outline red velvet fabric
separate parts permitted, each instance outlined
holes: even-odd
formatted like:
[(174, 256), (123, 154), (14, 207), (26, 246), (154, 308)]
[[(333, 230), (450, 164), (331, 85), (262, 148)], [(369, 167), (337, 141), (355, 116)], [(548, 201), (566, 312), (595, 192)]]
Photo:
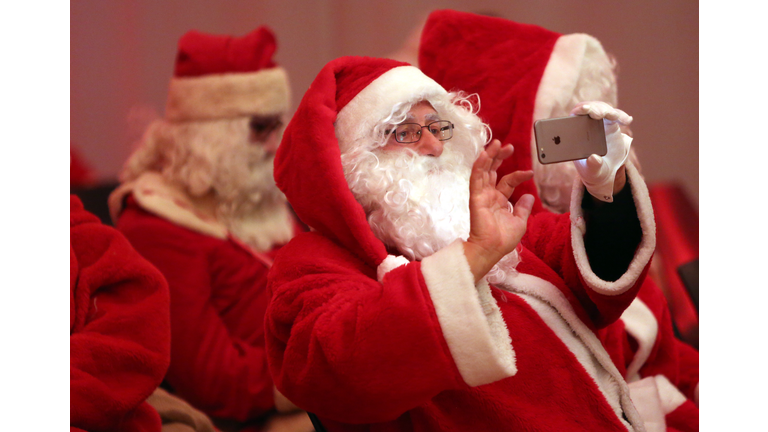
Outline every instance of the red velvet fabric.
[[(292, 119), (286, 129), (276, 155), (274, 173), (277, 185), (283, 191), (302, 222), (329, 238), (344, 245), (371, 266), (376, 267), (387, 255), (384, 245), (376, 238), (366, 220), (365, 212), (348, 188), (340, 162), (340, 149), (336, 138), (334, 126), (340, 103), (349, 102), (346, 97), (339, 99), (339, 93), (349, 95), (345, 89), (338, 89), (338, 77), (349, 77), (342, 82), (354, 85), (360, 84), (360, 80), (349, 78), (365, 76), (366, 82), (372, 74), (356, 74), (353, 69), (360, 65), (370, 72), (372, 59), (364, 57), (342, 57), (328, 63), (319, 73), (304, 96)], [(377, 73), (391, 65), (395, 67), (404, 63), (381, 59), (381, 68), (376, 69)], [(318, 184), (332, 186), (318, 188)]]
[[(695, 390), (699, 382), (699, 353), (694, 348), (678, 339), (673, 333), (668, 306), (662, 293), (651, 279), (647, 279), (638, 296), (652, 311), (659, 327), (659, 333), (655, 341), (651, 354), (640, 370), (640, 378), (659, 375), (666, 377), (687, 399), (683, 404), (665, 416), (667, 432), (695, 432), (699, 430), (699, 409), (695, 402)], [(636, 344), (632, 337), (620, 330), (623, 323), (618, 322), (607, 329), (607, 333), (599, 335), (607, 349), (615, 359), (617, 366), (625, 370), (636, 354)], [(624, 346), (623, 354), (619, 354), (617, 342)]]
[(169, 364), (170, 348), (169, 297), (167, 285), (159, 271), (137, 253), (121, 233), (113, 228), (102, 224), (96, 216), (86, 211), (77, 197), (71, 195), (70, 202), (70, 420), (71, 430), (104, 431), (160, 431), (160, 419), (157, 412), (144, 401), (160, 384)]
[[(343, 109), (356, 95), (376, 79), (389, 70), (395, 67), (408, 65), (408, 63), (387, 59), (370, 58), (360, 57), (355, 60), (355, 67), (341, 67), (336, 70), (336, 109), (337, 113)], [(322, 91), (328, 91), (334, 89), (319, 89)], [(350, 59), (343, 63), (349, 63)]]
[(188, 32), (181, 37), (179, 41), (174, 73), (175, 77), (192, 77), (215, 74), (254, 72), (263, 69), (276, 67), (272, 58), (276, 48), (276, 40), (274, 34), (270, 28), (262, 26), (241, 37), (235, 37), (227, 35), (213, 35), (194, 30)]
[[(491, 127), (493, 137), (501, 140), (502, 144), (512, 144), (515, 149), (515, 156), (504, 161), (498, 171), (500, 179), (504, 174), (519, 170), (529, 170), (532, 166), (530, 145), (533, 120), (533, 107), (540, 82), (556, 41), (562, 35), (537, 26), (517, 23), (505, 19), (478, 15), (450, 10), (441, 10), (430, 13), (423, 29), (419, 53), (419, 66), (424, 73), (448, 90), (460, 90), (470, 94), (477, 93), (481, 103), (480, 117)], [(525, 193), (537, 194), (534, 182), (525, 182), (516, 188), (512, 196), (513, 203)], [(534, 211), (542, 210), (541, 200), (535, 200)]]
[(691, 400), (687, 400), (681, 405), (673, 411), (665, 416), (667, 428), (667, 432), (699, 432), (699, 409)]
[(664, 288), (672, 313), (672, 318), (683, 339), (698, 348), (699, 328), (698, 310), (677, 270), (679, 266), (699, 258), (699, 231), (698, 214), (693, 205), (680, 186), (670, 183), (658, 183), (649, 188), (658, 227), (658, 249), (657, 258), (660, 263), (660, 285)]
[[(301, 102), (284, 135), (275, 163), (275, 179), (301, 220), (315, 230), (295, 237), (277, 256), (269, 278), (270, 301), (266, 317), (266, 338), (270, 370), (279, 390), (300, 407), (318, 415), (329, 430), (524, 430), (538, 427), (542, 430), (573, 430), (574, 423), (582, 430), (625, 430), (592, 379), (560, 339), (520, 295), (493, 290), (511, 337), (520, 372), (515, 376), (473, 389), (466, 386), (450, 353), (427, 286), (420, 270), (421, 263), (416, 262), (393, 269), (380, 284), (377, 280), (377, 267), (387, 254), (383, 244), (373, 235), (362, 208), (351, 194), (343, 174), (334, 127), (337, 111), (337, 77), (347, 69), (366, 63), (367, 59), (345, 57), (332, 61), (322, 69)], [(551, 283), (563, 293), (585, 323), (591, 322), (581, 303), (588, 303), (594, 319), (593, 326), (606, 324), (618, 318), (640, 287), (636, 284), (619, 296), (600, 295), (585, 286), (573, 257), (569, 216), (549, 214), (531, 218), (518, 271)]]
[[(376, 269), (343, 247), (317, 233), (300, 234), (280, 251), (270, 274), (271, 299), (266, 318), (268, 351), (270, 355), (270, 369), (278, 388), (299, 406), (318, 415), (328, 431), (390, 431), (413, 430), (427, 431), (564, 430), (624, 430), (592, 379), (556, 335), (521, 296), (492, 288), (511, 338), (518, 370), (517, 375), (472, 389), (463, 382), (445, 340), (418, 261), (393, 269), (380, 284), (376, 279)], [(521, 272), (535, 275), (562, 286), (562, 279), (578, 279), (578, 275), (538, 272), (548, 266), (528, 251), (523, 255)], [(561, 256), (552, 260), (567, 260), (567, 247), (560, 245)], [(569, 225), (567, 218), (561, 218), (555, 223)], [(569, 242), (567, 237), (556, 239), (562, 243)]]
[[(654, 341), (651, 353), (639, 371), (641, 378), (659, 375), (663, 375), (691, 401), (695, 400), (694, 391), (699, 382), (699, 353), (689, 345), (681, 341), (675, 336), (671, 322), (670, 311), (664, 295), (652, 279), (648, 278), (642, 285), (637, 297), (641, 301), (650, 309), (658, 326), (658, 335)], [(625, 326), (622, 321), (618, 321), (612, 325), (598, 332), (598, 336), (614, 362), (622, 374), (626, 377), (627, 368), (633, 360), (637, 352), (638, 345), (632, 336), (625, 331)]]
[[(195, 232), (142, 210), (130, 197), (117, 222), (117, 227), (131, 242), (137, 250), (163, 273), (168, 281), (171, 295), (171, 362), (166, 379), (178, 396), (212, 417), (224, 418), (243, 422), (257, 419), (274, 409), (273, 384), (268, 372), (264, 342), (264, 314), (268, 300), (265, 287), (268, 269), (264, 263), (233, 239), (220, 239)], [(272, 258), (273, 252), (266, 255)]]
[[(429, 17), (422, 34), (419, 65), (426, 74), (448, 89), (457, 88), (469, 93), (478, 93), (481, 101), (480, 116), (490, 124), (493, 136), (515, 146), (515, 154), (498, 169), (499, 178), (512, 171), (532, 169), (533, 159), (530, 150), (531, 129), (535, 99), (540, 81), (554, 45), (560, 34), (538, 27), (496, 18), (447, 10), (433, 12)], [(663, 374), (691, 400), (698, 380), (698, 352), (675, 337), (668, 308), (660, 289), (652, 279), (646, 277), (638, 295), (652, 310), (659, 326), (659, 333), (651, 356), (640, 371), (642, 377)], [(601, 340), (623, 375), (634, 357), (637, 344), (624, 330), (624, 322), (611, 319), (612, 323), (599, 331)], [(534, 182), (530, 181), (517, 187), (510, 201), (515, 202), (522, 194), (531, 193), (536, 199), (532, 214), (550, 214), (541, 204)], [(577, 293), (590, 316), (596, 316), (588, 301), (584, 301), (584, 293)], [(527, 236), (536, 235), (536, 229), (529, 226)], [(651, 198), (662, 194), (651, 187)], [(678, 414), (677, 427), (684, 420)], [(660, 227), (659, 236), (663, 235), (664, 229)], [(660, 238), (659, 247), (666, 241)], [(542, 235), (555, 235), (545, 231)]]

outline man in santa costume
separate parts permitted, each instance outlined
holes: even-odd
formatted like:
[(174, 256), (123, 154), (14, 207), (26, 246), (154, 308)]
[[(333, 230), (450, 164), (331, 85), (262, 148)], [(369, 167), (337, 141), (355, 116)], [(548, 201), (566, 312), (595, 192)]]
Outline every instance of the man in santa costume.
[[(579, 182), (576, 165), (569, 163), (543, 165), (538, 162), (531, 124), (540, 119), (567, 116), (577, 105), (589, 100), (602, 101), (617, 107), (617, 89), (613, 63), (597, 39), (583, 34), (561, 35), (539, 27), (467, 13), (446, 10), (432, 12), (422, 34), (419, 65), (423, 72), (447, 88), (458, 88), (478, 95), (483, 102), (479, 115), (485, 118), (511, 118), (513, 123), (499, 121), (493, 124), (491, 133), (515, 145), (516, 153), (499, 167), (499, 175), (518, 169), (534, 169), (534, 183), (519, 187), (515, 194), (530, 193), (536, 197), (533, 213), (551, 211), (564, 214), (570, 207), (573, 182)], [(666, 301), (661, 291), (651, 278), (647, 278), (635, 299), (618, 321), (598, 331), (597, 335), (630, 385), (633, 401), (643, 415), (648, 430), (698, 431), (698, 352), (675, 337)], [(480, 63), (493, 53), (506, 53), (495, 57), (496, 68)], [(620, 127), (629, 134), (628, 124)], [(635, 158), (634, 152), (630, 150), (629, 158)]]
[[(327, 430), (497, 431), (502, 430), (644, 430), (642, 420), (631, 401), (627, 385), (593, 331), (616, 320), (635, 297), (655, 247), (653, 215), (645, 184), (630, 161), (593, 160), (580, 175), (584, 182), (597, 188), (613, 202), (600, 202), (578, 184), (570, 215), (541, 214), (528, 218), (535, 199), (528, 193), (509, 206), (510, 194), (534, 174), (529, 171), (514, 171), (497, 182), (496, 171), (514, 150), (488, 138), (488, 128), (476, 114), (476, 101), (447, 91), (416, 68), (400, 61), (347, 56), (328, 63), (318, 74), (288, 126), (275, 161), (275, 179), (300, 218), (311, 228), (280, 249), (270, 274), (266, 337), (272, 375), (279, 390), (297, 405), (317, 415)], [(606, 105), (594, 104), (573, 112), (611, 120), (610, 125), (631, 121), (629, 116)], [(628, 152), (629, 138), (611, 133), (610, 152)], [(617, 222), (607, 226), (592, 224), (607, 217)]]
[(134, 250), (126, 238), (112, 227), (102, 224), (99, 218), (85, 210), (79, 198), (71, 194), (70, 206), (70, 431), (161, 432), (161, 420), (157, 412), (146, 401), (162, 381), (170, 360), (170, 328), (168, 287), (160, 272)]
[[(109, 199), (112, 218), (134, 247), (160, 270), (168, 281), (171, 297), (171, 363), (164, 383), (176, 394), (213, 418), (220, 428), (236, 430), (282, 419), (296, 430), (312, 430), (308, 417), (275, 391), (266, 363), (263, 322), (267, 302), (266, 279), (275, 251), (292, 237), (298, 225), (282, 193), (274, 185), (272, 166), (289, 103), (289, 85), (286, 72), (272, 60), (277, 45), (272, 31), (264, 26), (244, 36), (237, 37), (190, 31), (180, 39), (164, 117), (149, 126), (137, 150), (129, 158), (120, 177), (122, 182)], [(273, 416), (276, 411), (297, 411), (290, 416)]]

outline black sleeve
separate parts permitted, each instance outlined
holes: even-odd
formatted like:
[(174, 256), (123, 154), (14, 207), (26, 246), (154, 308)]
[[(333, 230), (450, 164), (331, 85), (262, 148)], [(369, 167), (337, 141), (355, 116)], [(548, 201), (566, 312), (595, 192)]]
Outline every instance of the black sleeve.
[(639, 244), (642, 237), (642, 231), (631, 191), (629, 180), (626, 185), (619, 193), (615, 195), (613, 203), (601, 202), (585, 192), (581, 205), (586, 223), (586, 232), (584, 240), (587, 256), (593, 271), (600, 278), (607, 281), (615, 281), (626, 272)]

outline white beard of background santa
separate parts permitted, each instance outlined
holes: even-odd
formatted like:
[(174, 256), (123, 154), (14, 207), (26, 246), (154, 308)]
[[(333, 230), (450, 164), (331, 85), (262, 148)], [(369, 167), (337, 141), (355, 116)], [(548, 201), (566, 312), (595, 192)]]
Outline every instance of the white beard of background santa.
[[(274, 152), (268, 152), (261, 143), (255, 143), (250, 140), (250, 116), (224, 120), (174, 123), (158, 119), (147, 131), (141, 147), (132, 155), (123, 172), (122, 181), (131, 181), (147, 171), (158, 171), (168, 182), (182, 189), (192, 199), (199, 202), (204, 200), (212, 203), (213, 216), (241, 241), (258, 250), (269, 250), (273, 244), (285, 242), (291, 238), (293, 227), (284, 196), (276, 186), (273, 177)], [(279, 136), (269, 138), (280, 140)]]
[(180, 39), (163, 118), (154, 121), (146, 130), (138, 148), (130, 157), (121, 174), (121, 191), (115, 195), (113, 218), (117, 218), (122, 208), (121, 197), (130, 193), (142, 208), (185, 228), (218, 238), (234, 237), (257, 251), (269, 251), (274, 245), (287, 242), (293, 235), (294, 221), (285, 198), (276, 186), (273, 177), (274, 154), (281, 137), (280, 124), (288, 109), (290, 90), (286, 71), (272, 60), (277, 45), (274, 35), (267, 27), (261, 27), (240, 38), (189, 31)]

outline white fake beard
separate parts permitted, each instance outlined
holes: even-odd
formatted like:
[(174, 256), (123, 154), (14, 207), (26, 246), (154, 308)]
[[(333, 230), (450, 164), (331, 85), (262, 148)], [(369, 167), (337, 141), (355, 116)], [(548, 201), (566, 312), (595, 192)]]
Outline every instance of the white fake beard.
[(413, 155), (406, 152), (388, 152), (380, 151), (357, 164), (355, 171), (348, 179), (352, 192), (365, 209), (369, 223), (375, 235), (388, 246), (395, 248), (411, 260), (421, 260), (458, 239), (467, 239), (470, 227), (469, 210), (469, 168), (458, 161), (459, 156), (452, 153), (446, 148), (439, 158)]
[(269, 250), (274, 244), (287, 242), (292, 237), (292, 226), (284, 196), (275, 183), (273, 176), (274, 155), (267, 156), (262, 148), (247, 144), (236, 151), (221, 152), (217, 157), (217, 166), (212, 185), (218, 196), (217, 218), (224, 223), (233, 235), (253, 248), (263, 251)]

